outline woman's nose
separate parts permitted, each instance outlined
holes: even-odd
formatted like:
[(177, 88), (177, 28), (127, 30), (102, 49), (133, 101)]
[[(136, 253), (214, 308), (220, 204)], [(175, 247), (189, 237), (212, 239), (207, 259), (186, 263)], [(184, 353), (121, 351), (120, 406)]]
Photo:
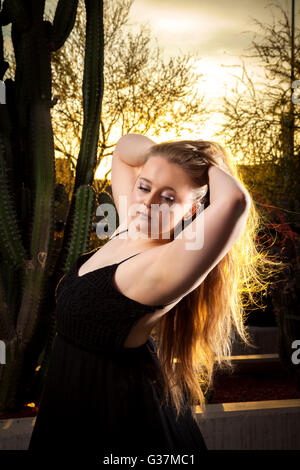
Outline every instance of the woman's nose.
[(144, 201), (143, 202), (146, 207), (150, 210), (151, 208), (151, 204), (152, 204), (154, 200), (153, 195), (149, 194), (144, 198)]
[(151, 208), (152, 198), (148, 198), (144, 200), (144, 205), (149, 209)]
[(148, 212), (150, 215), (151, 210), (155, 210), (155, 207), (157, 207), (153, 204), (156, 204), (155, 199), (153, 196), (154, 195), (148, 195), (144, 198), (143, 203), (143, 204), (145, 208), (145, 212)]

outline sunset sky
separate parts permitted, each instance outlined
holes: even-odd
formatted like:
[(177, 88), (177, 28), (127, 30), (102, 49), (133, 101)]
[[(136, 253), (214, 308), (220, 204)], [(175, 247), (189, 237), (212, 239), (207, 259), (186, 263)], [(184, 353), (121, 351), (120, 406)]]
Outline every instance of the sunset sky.
[[(157, 38), (160, 46), (164, 49), (166, 57), (175, 56), (189, 52), (201, 57), (197, 64), (198, 72), (204, 74), (199, 85), (210, 102), (220, 102), (220, 98), (226, 94), (226, 90), (234, 86), (236, 80), (231, 74), (241, 75), (242, 56), (249, 53), (248, 49), (254, 37), (258, 42), (261, 38), (261, 29), (254, 23), (253, 17), (263, 23), (272, 23), (272, 13), (275, 18), (281, 14), (277, 8), (271, 7), (269, 0), (213, 0), (209, 1), (197, 0), (136, 0), (131, 8), (130, 19), (133, 30), (138, 30), (140, 23), (148, 23), (151, 29), (153, 37)], [(247, 70), (255, 76), (261, 72), (257, 60), (246, 58)], [(212, 120), (208, 124), (204, 137), (212, 137), (217, 120), (217, 116), (212, 116)], [(290, 13), (291, 0), (280, 0), (276, 3)]]
[[(267, 0), (159, 0), (135, 0), (131, 8), (129, 18), (131, 32), (138, 31), (142, 23), (150, 27), (152, 37), (157, 39), (158, 44), (163, 51), (166, 58), (191, 53), (200, 58), (196, 63), (194, 71), (204, 75), (199, 80), (198, 85), (210, 105), (220, 105), (223, 96), (227, 95), (236, 83), (236, 79), (232, 75), (241, 75), (242, 56), (250, 53), (249, 48), (253, 39), (260, 42), (261, 36), (261, 30), (254, 22), (254, 18), (263, 23), (273, 24), (272, 17), (276, 18), (281, 17), (280, 10), (273, 5), (279, 5), (287, 11), (290, 19), (291, 13), (291, 0), (275, 0), (274, 3)], [(222, 116), (214, 111), (203, 128), (201, 128), (201, 138), (212, 139), (222, 120)], [(263, 74), (258, 62), (248, 58), (244, 58), (247, 71), (254, 81)], [(111, 158), (107, 158), (107, 162), (103, 161), (96, 174), (97, 178), (111, 166)], [(157, 142), (173, 138), (173, 136), (165, 134), (155, 138)], [(47, 6), (55, 6), (57, 0), (47, 0)], [(296, 1), (296, 26), (299, 17), (298, 6)], [(181, 138), (195, 138), (187, 133)], [(8, 35), (8, 29), (4, 30), (4, 34)]]
[[(159, 46), (163, 49), (165, 57), (182, 55), (189, 52), (200, 58), (196, 63), (194, 71), (204, 75), (199, 80), (198, 86), (211, 106), (219, 107), (223, 96), (230, 94), (230, 89), (234, 87), (236, 80), (233, 75), (241, 76), (242, 66), (242, 55), (249, 55), (249, 48), (253, 39), (259, 42), (261, 38), (261, 30), (254, 22), (254, 18), (263, 23), (273, 24), (272, 18), (280, 17), (280, 10), (270, 4), (280, 5), (291, 17), (291, 0), (279, 0), (272, 2), (265, 0), (213, 0), (209, 1), (199, 0), (135, 0), (130, 11), (129, 21), (131, 25), (132, 31), (139, 31), (140, 24), (146, 24), (150, 27), (153, 37), (157, 38)], [(201, 128), (201, 138), (213, 140), (215, 131), (220, 129), (223, 118), (219, 113), (213, 112), (205, 126)], [(263, 76), (257, 59), (244, 58), (248, 74), (255, 80)], [(111, 163), (110, 157), (107, 162), (103, 160), (97, 173), (97, 177), (108, 170)], [(172, 134), (161, 134), (160, 138), (154, 137), (157, 142), (173, 138)], [(182, 134), (182, 138), (196, 138), (187, 133)], [(299, 15), (296, 1), (296, 22)], [(222, 143), (219, 137), (218, 141)]]

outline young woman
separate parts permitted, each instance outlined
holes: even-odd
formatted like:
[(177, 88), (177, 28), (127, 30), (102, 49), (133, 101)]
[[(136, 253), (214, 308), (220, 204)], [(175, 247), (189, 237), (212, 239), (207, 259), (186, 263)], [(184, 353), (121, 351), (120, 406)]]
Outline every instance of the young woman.
[[(103, 247), (81, 255), (56, 288), (56, 335), (47, 378), (29, 448), (33, 451), (69, 452), (73, 450), (102, 455), (117, 451), (120, 455), (198, 453), (206, 449), (199, 422), (196, 418), (194, 405), (204, 412), (205, 394), (212, 381), (214, 363), (228, 362), (234, 326), (243, 340), (247, 342), (239, 293), (240, 283), (252, 276), (255, 280), (253, 259), (258, 260), (250, 227), (246, 224), (252, 208), (251, 197), (235, 174), (224, 149), (216, 143), (200, 140), (157, 143), (141, 135), (129, 134), (118, 140), (112, 160), (112, 193), (121, 224)], [(243, 265), (241, 252), (249, 254)], [(154, 328), (157, 334), (156, 341), (150, 334)], [(121, 207), (122, 195), (127, 205)]]

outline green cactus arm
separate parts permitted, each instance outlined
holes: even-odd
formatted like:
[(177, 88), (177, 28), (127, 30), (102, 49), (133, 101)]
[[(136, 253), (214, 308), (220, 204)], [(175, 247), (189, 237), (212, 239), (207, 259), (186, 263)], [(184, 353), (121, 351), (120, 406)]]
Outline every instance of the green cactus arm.
[(75, 196), (75, 204), (73, 221), (71, 235), (69, 241), (69, 248), (64, 269), (65, 271), (69, 270), (76, 258), (86, 250), (88, 249), (91, 229), (91, 217), (94, 209), (95, 201), (95, 193), (92, 187), (88, 185), (83, 185), (77, 189)]
[(76, 248), (76, 253), (70, 253), (68, 244), (74, 233), (74, 226), (73, 228), (75, 205), (74, 199), (77, 190), (80, 186), (92, 184), (97, 158), (97, 150), (99, 135), (99, 129), (104, 82), (103, 76), (104, 56), (104, 38), (103, 15), (103, 2), (98, 0), (85, 0), (86, 12), (86, 36), (84, 68), (83, 89), (83, 112), (84, 116), (80, 149), (76, 167), (76, 174), (73, 195), (69, 212), (65, 228), (63, 245), (56, 265), (61, 268), (62, 273), (66, 271), (67, 267), (78, 253), (84, 249), (82, 245)]
[(13, 334), (14, 330), (14, 323), (13, 318), (9, 309), (5, 295), (5, 291), (3, 281), (0, 274), (0, 330), (1, 334), (0, 339), (4, 340), (9, 339), (10, 339)]
[(55, 171), (53, 137), (49, 109), (46, 104), (41, 101), (36, 101), (31, 110), (30, 129), (30, 143), (33, 171), (33, 180), (35, 183), (33, 217), (31, 231), (31, 263), (24, 274), (22, 281), (22, 299), (17, 322), (17, 332), (22, 344), (27, 344), (32, 337), (39, 321), (40, 309), (46, 282), (46, 274), (48, 266), (50, 262), (48, 254), (51, 241), (54, 235), (54, 203)]
[(30, 25), (30, 20), (26, 9), (22, 0), (5, 0), (2, 7), (3, 17), (5, 20), (15, 24), (15, 25), (19, 30), (23, 30), (27, 29)]
[(86, 36), (83, 87), (83, 105), (84, 115), (81, 145), (76, 168), (75, 189), (83, 184), (91, 184), (94, 176), (94, 170), (97, 157), (97, 148), (99, 136), (99, 128), (101, 113), (101, 109), (104, 85), (103, 73), (104, 59), (104, 38), (103, 15), (103, 2), (98, 0), (85, 0), (86, 12)]
[(68, 37), (74, 26), (75, 21), (77, 12), (78, 0), (59, 0), (57, 5), (53, 22), (50, 45), (51, 45), (51, 50), (55, 51), (62, 47)]
[(14, 47), (14, 51), (16, 59), (15, 80), (15, 111), (18, 116), (19, 126), (25, 133), (28, 125), (28, 110), (32, 98), (31, 93), (33, 76), (36, 66), (34, 62), (35, 58), (32, 54), (32, 49), (34, 48), (34, 44), (31, 30), (25, 31), (22, 35), (22, 41), (20, 41), (18, 32), (13, 23), (12, 28), (12, 42)]
[(23, 245), (18, 223), (14, 201), (10, 189), (8, 177), (8, 172), (5, 159), (5, 149), (4, 137), (2, 133), (0, 133), (0, 221), (1, 219), (0, 228), (1, 250), (6, 260), (16, 267), (24, 267), (26, 263), (26, 253)]
[(26, 271), (21, 282), (22, 298), (18, 316), (16, 329), (19, 342), (25, 349), (33, 337), (40, 319), (40, 311), (45, 285), (45, 273), (43, 267), (35, 264), (32, 259), (32, 264)]
[(7, 0), (5, 0), (2, 5), (2, 8), (0, 12), (0, 24), (1, 26), (5, 26), (12, 22), (11, 21), (7, 10)]

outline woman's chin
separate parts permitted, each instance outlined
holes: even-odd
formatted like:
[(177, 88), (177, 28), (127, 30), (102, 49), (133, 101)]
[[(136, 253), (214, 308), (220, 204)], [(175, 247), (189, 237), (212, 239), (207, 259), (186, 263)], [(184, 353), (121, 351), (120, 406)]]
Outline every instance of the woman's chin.
[(146, 239), (147, 238), (159, 240), (157, 239), (172, 240), (171, 234), (172, 230), (169, 226), (165, 227), (161, 227), (161, 220), (159, 224), (154, 222), (156, 221), (152, 218), (149, 218), (140, 214), (138, 214), (132, 218), (133, 227), (134, 231), (144, 235)]

